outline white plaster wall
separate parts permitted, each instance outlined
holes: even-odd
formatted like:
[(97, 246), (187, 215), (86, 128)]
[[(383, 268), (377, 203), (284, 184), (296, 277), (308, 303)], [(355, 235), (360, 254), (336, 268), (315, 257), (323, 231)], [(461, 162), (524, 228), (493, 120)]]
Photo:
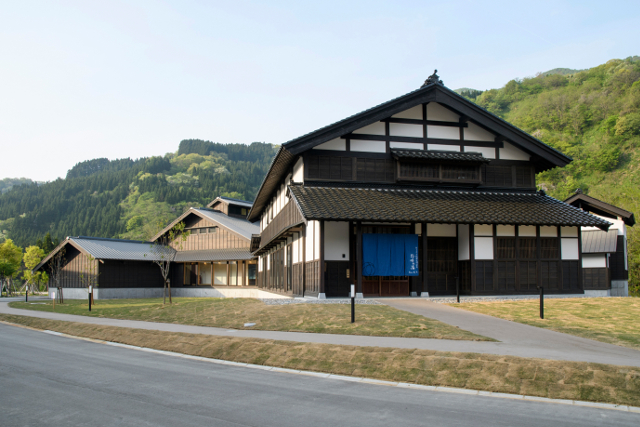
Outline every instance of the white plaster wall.
[(474, 236), (493, 236), (493, 225), (489, 224), (475, 224), (474, 227)]
[(386, 145), (385, 141), (380, 141), (358, 140), (350, 140), (350, 150), (356, 152), (363, 152), (386, 153)]
[(504, 141), (504, 147), (499, 149), (500, 151), (500, 160), (514, 160), (529, 161), (531, 157), (523, 151), (508, 143)]
[(421, 104), (401, 112), (393, 115), (392, 117), (397, 118), (402, 118), (422, 120), (423, 118), (422, 104)]
[(477, 152), (482, 154), (484, 158), (491, 159), (495, 159), (496, 155), (495, 148), (491, 147), (466, 146), (464, 148), (465, 153), (466, 152)]
[(295, 264), (299, 262), (299, 239), (297, 236), (293, 239), (292, 244), (292, 260), (293, 264)]
[(321, 150), (342, 151), (346, 151), (346, 140), (339, 138), (331, 140), (313, 147), (314, 150)]
[(579, 247), (577, 238), (561, 238), (561, 259), (566, 260), (579, 260)]
[(366, 126), (353, 131), (353, 133), (361, 134), (380, 135), (385, 135), (385, 123), (381, 122), (377, 122)]
[(493, 237), (474, 237), (474, 256), (476, 260), (492, 260), (494, 257), (493, 241)]
[(606, 258), (606, 254), (582, 254), (582, 268), (606, 268), (607, 266)]
[(390, 148), (407, 149), (414, 149), (423, 150), (424, 148), (424, 144), (420, 143), (416, 143), (398, 142), (390, 141)]
[(460, 150), (460, 146), (456, 145), (435, 144), (428, 144), (428, 150), (439, 151), (448, 151), (459, 152)]
[(518, 235), (524, 237), (536, 237), (536, 226), (533, 226), (528, 225), (524, 226), (519, 226), (518, 229)]
[(460, 140), (460, 132), (458, 127), (454, 127), (431, 125), (427, 125), (427, 137), (430, 138), (443, 139)]
[(324, 252), (325, 260), (332, 261), (349, 261), (349, 222), (325, 222), (324, 227)]
[[(431, 102), (427, 104), (427, 119), (430, 120), (442, 121), (455, 122), (459, 122), (459, 116), (453, 112), (446, 108), (435, 102)], [(457, 130), (459, 128), (454, 128)]]
[(506, 237), (515, 236), (515, 226), (513, 225), (497, 225), (496, 230), (496, 235), (498, 236), (502, 236)]
[(422, 234), (422, 224), (420, 223), (416, 223), (415, 226), (415, 234), (420, 235)]
[(463, 128), (464, 134), (464, 139), (472, 141), (495, 141), (495, 135), (487, 131), (481, 127), (472, 122), (467, 122), (468, 128)]
[(399, 123), (390, 123), (390, 135), (394, 136), (417, 137), (421, 138), (424, 137), (424, 129), (422, 125), (407, 124)]
[(469, 228), (469, 224), (461, 224), (457, 226), (458, 228), (458, 260), (470, 260), (470, 249)]
[(314, 257), (314, 235), (315, 227), (314, 225), (315, 221), (308, 221), (306, 228), (305, 245), (305, 262), (313, 261)]
[(304, 181), (304, 169), (303, 160), (301, 156), (296, 162), (293, 169), (293, 174), (292, 178), (293, 182), (299, 183), (303, 183)]
[(271, 254), (269, 253), (268, 252), (267, 257), (266, 264), (267, 270), (270, 270), (271, 262), (270, 263), (270, 258)]
[(262, 272), (263, 270), (262, 265), (263, 267), (263, 258), (262, 256), (258, 256), (258, 272)]
[(578, 227), (561, 227), (561, 237), (573, 237), (577, 238), (578, 236)]
[(427, 237), (456, 237), (456, 224), (427, 224)]
[(320, 258), (320, 222), (318, 221), (314, 221), (314, 257), (313, 259), (315, 260)]
[(553, 226), (541, 226), (540, 229), (540, 236), (543, 237), (557, 237), (558, 235), (557, 231), (557, 227)]

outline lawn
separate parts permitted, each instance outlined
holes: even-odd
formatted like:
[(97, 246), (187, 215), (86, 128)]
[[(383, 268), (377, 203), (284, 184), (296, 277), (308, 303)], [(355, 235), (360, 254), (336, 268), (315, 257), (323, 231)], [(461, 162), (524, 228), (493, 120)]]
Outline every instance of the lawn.
[(166, 332), (104, 326), (0, 314), (0, 320), (37, 329), (46, 329), (77, 336), (199, 356), (262, 365), (428, 385), (464, 388), (552, 398), (595, 401), (640, 406), (640, 369), (593, 363), (560, 361), (470, 353), (321, 344)]
[[(444, 339), (487, 341), (493, 340), (438, 321), (383, 305), (356, 305), (356, 323), (350, 323), (350, 304), (307, 304), (267, 305), (257, 299), (209, 298), (173, 298), (173, 304), (163, 305), (162, 299), (103, 300), (92, 306), (92, 311), (88, 312), (88, 302), (83, 300), (68, 300), (63, 304), (56, 304), (55, 311), (61, 313), (100, 317), (240, 329), (245, 329), (244, 323), (256, 323), (250, 329), (376, 336), (414, 337)], [(42, 311), (53, 311), (52, 301), (36, 303), (14, 302), (8, 304), (14, 308), (18, 308)]]
[(533, 300), (494, 302), (475, 302), (450, 305), (464, 309), (538, 327), (548, 328), (555, 331), (636, 349), (640, 349), (640, 298), (609, 298), (590, 298), (546, 299), (544, 303), (544, 319), (539, 319), (539, 300)]

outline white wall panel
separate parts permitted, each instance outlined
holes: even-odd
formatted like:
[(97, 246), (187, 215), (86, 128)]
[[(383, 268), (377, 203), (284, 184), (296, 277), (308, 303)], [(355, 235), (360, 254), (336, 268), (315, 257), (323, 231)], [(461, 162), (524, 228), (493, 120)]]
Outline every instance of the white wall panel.
[(303, 160), (301, 156), (296, 162), (293, 169), (293, 174), (292, 178), (293, 182), (299, 183), (303, 183), (304, 181), (304, 169)]
[(471, 141), (495, 141), (495, 135), (489, 132), (472, 122), (467, 122), (468, 128), (463, 128), (464, 134), (464, 139)]
[(461, 224), (457, 226), (458, 230), (458, 260), (470, 260), (470, 247), (469, 228), (469, 224)]
[(450, 151), (459, 152), (460, 150), (460, 146), (458, 145), (433, 144), (432, 144), (428, 144), (428, 150), (439, 151)]
[(493, 225), (489, 224), (475, 224), (474, 227), (474, 235), (477, 236), (493, 236)]
[(314, 260), (319, 259), (320, 257), (320, 240), (321, 236), (320, 231), (320, 222), (318, 221), (314, 221)]
[(491, 260), (494, 258), (493, 245), (493, 237), (474, 237), (474, 256), (476, 260)]
[(528, 226), (519, 226), (518, 229), (518, 235), (524, 237), (536, 237), (536, 226), (532, 226), (526, 225)]
[(401, 123), (390, 123), (390, 135), (395, 136), (416, 137), (420, 138), (424, 137), (424, 129), (422, 125), (407, 124)]
[(424, 144), (420, 143), (414, 143), (400, 142), (390, 141), (390, 148), (405, 149), (414, 149), (423, 150), (424, 148)]
[(306, 228), (305, 247), (305, 261), (308, 262), (314, 260), (314, 232), (315, 228), (314, 223), (316, 221), (308, 221)]
[(263, 267), (263, 258), (264, 257), (260, 256), (258, 258), (258, 272), (262, 272), (263, 270), (262, 265)]
[(578, 227), (561, 227), (561, 237), (578, 237)]
[(315, 150), (321, 150), (342, 151), (346, 151), (346, 140), (339, 138), (331, 140), (314, 147), (312, 148)]
[(427, 138), (443, 139), (460, 140), (460, 132), (458, 127), (441, 126), (433, 125), (427, 125)]
[(496, 230), (496, 235), (498, 236), (502, 236), (506, 237), (515, 236), (515, 226), (513, 225), (497, 225)]
[(401, 112), (393, 115), (392, 117), (397, 118), (402, 118), (422, 120), (423, 118), (422, 104), (421, 104)]
[[(459, 122), (459, 116), (453, 112), (437, 103), (433, 102), (427, 104), (427, 120), (445, 121), (452, 122)], [(459, 128), (454, 128), (457, 130)]]
[(427, 237), (456, 237), (456, 224), (427, 224)]
[(325, 222), (324, 227), (324, 250), (325, 260), (332, 261), (349, 261), (349, 222)]
[(464, 152), (474, 152), (481, 153), (485, 158), (490, 159), (495, 159), (496, 157), (496, 149), (492, 147), (488, 147), (468, 146), (464, 146)]
[(582, 259), (582, 268), (606, 268), (607, 266), (606, 258), (606, 254), (583, 254)]
[(363, 134), (378, 135), (385, 135), (385, 123), (381, 122), (377, 122), (366, 126), (353, 131), (353, 133)]
[(557, 237), (558, 235), (557, 231), (557, 227), (553, 226), (541, 226), (540, 229), (540, 236), (543, 237)]
[(415, 226), (415, 234), (420, 235), (422, 234), (422, 224), (420, 223), (416, 223)]
[(500, 156), (500, 160), (514, 160), (529, 161), (530, 157), (527, 153), (504, 141), (504, 148), (499, 148)]
[(561, 238), (561, 259), (566, 260), (579, 260), (579, 247), (577, 238)]
[(292, 263), (295, 264), (299, 262), (299, 245), (300, 241), (298, 237), (293, 238), (292, 247)]
[(386, 145), (385, 141), (380, 141), (358, 140), (350, 140), (350, 150), (354, 152), (363, 152), (386, 153)]

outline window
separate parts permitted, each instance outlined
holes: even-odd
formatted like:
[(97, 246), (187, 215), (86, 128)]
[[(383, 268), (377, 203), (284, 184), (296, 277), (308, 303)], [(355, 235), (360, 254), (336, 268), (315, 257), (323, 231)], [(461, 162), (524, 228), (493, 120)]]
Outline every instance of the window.
[(218, 229), (218, 227), (209, 227), (207, 230), (208, 233), (217, 233)]
[(559, 259), (559, 247), (557, 238), (540, 238), (541, 246), (541, 259)]
[(519, 237), (519, 259), (536, 259), (536, 238), (534, 237), (526, 238), (528, 237)]
[(246, 216), (248, 212), (246, 208), (242, 208), (241, 211), (241, 215), (245, 215)]
[(440, 164), (434, 163), (408, 162), (401, 161), (399, 164), (399, 173), (398, 178), (402, 180), (435, 181), (462, 182), (460, 181), (479, 183), (481, 180), (480, 169), (479, 165)]
[(199, 228), (198, 231), (199, 234), (203, 234), (207, 233), (207, 228)]
[(515, 237), (497, 237), (496, 257), (499, 259), (516, 259), (516, 250)]

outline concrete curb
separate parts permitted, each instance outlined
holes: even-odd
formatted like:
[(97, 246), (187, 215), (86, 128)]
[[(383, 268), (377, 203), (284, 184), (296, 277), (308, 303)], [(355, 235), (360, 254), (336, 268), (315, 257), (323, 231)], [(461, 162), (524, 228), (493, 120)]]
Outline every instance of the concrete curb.
[(536, 402), (560, 404), (594, 408), (625, 411), (640, 414), (640, 407), (585, 401), (547, 398), (535, 396), (522, 395), (440, 386), (432, 386), (381, 380), (362, 377), (356, 377), (318, 372), (283, 368), (229, 361), (185, 354), (100, 340), (75, 336), (48, 330), (41, 330), (22, 325), (0, 321), (3, 324), (20, 327), (52, 335), (129, 349), (211, 363), (225, 365), (283, 373), (311, 376), (328, 379), (361, 383), (373, 385), (396, 387), (420, 390), (481, 396), (522, 400)]

